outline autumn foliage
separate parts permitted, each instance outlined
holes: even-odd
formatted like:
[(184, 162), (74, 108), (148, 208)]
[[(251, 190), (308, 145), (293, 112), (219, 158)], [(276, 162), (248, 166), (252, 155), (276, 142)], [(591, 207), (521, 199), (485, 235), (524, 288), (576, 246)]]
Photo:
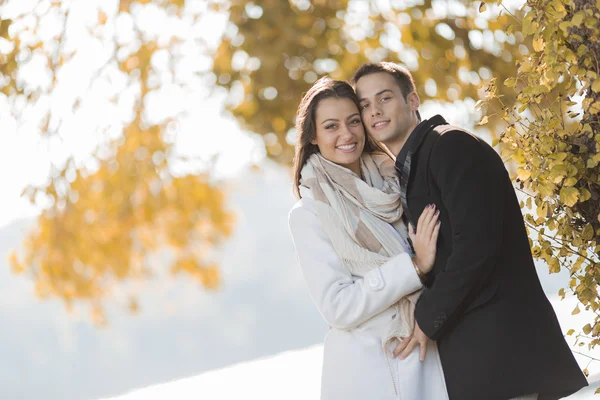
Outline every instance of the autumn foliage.
[[(531, 41), (532, 52), (518, 61), (518, 72), (511, 78), (493, 83), (489, 88), (489, 111), (496, 110), (507, 123), (499, 139), (502, 156), (517, 165), (516, 178), (517, 186), (525, 195), (522, 205), (526, 214), (534, 256), (547, 262), (550, 272), (558, 272), (561, 268), (568, 269), (571, 277), (566, 287), (575, 294), (585, 309), (593, 311), (595, 318), (582, 328), (584, 335), (579, 337), (580, 345), (586, 344), (593, 346), (599, 343), (600, 333), (598, 285), (600, 281), (600, 81), (600, 1), (527, 1), (527, 12), (523, 18), (516, 18), (508, 29), (520, 32)], [(500, 86), (512, 88), (516, 96), (516, 105), (507, 106), (497, 91)], [(578, 304), (573, 313), (581, 312)], [(561, 288), (560, 295), (564, 298), (565, 290)]]
[[(43, 141), (60, 143), (63, 126), (88, 107), (96, 107), (97, 102), (113, 103), (115, 111), (123, 107), (123, 100), (132, 99), (127, 117), (119, 120), (117, 112), (100, 128), (89, 125), (88, 129), (98, 129), (98, 145), (90, 163), (81, 163), (73, 154), (53, 164), (46, 186), (27, 188), (23, 193), (34, 202), (44, 201), (45, 209), (19, 252), (15, 251), (11, 257), (11, 265), (14, 272), (27, 275), (35, 281), (36, 293), (43, 298), (60, 298), (69, 308), (77, 302), (91, 305), (94, 322), (105, 322), (102, 301), (128, 282), (147, 278), (162, 270), (187, 274), (209, 290), (218, 287), (220, 278), (214, 251), (232, 232), (233, 216), (225, 205), (225, 193), (211, 177), (211, 170), (183, 174), (174, 172), (177, 164), (185, 161), (173, 150), (173, 134), (180, 116), (174, 115), (158, 121), (148, 119), (148, 100), (164, 85), (189, 85), (173, 79), (175, 66), (158, 66), (155, 59), (162, 53), (178, 53), (183, 41), (175, 35), (162, 42), (135, 24), (143, 7), (153, 7), (170, 19), (182, 19), (184, 2), (120, 1), (117, 8), (96, 10), (97, 20), (87, 27), (89, 44), (105, 43), (107, 58), (94, 67), (88, 85), (68, 96), (66, 87), (77, 72), (73, 66), (81, 64), (86, 49), (76, 47), (70, 1), (42, 2), (29, 13), (3, 20), (0, 25), (0, 36), (12, 44), (9, 52), (0, 54), (1, 91), (7, 98), (14, 118), (21, 123), (32, 123), (24, 118), (27, 108), (37, 107), (38, 111), (33, 117)], [(19, 73), (33, 59), (42, 60), (44, 73), (49, 75), (49, 85), (37, 85)], [(130, 39), (126, 41), (113, 37), (116, 18), (132, 24)], [(49, 20), (62, 27), (52, 38), (38, 33)], [(115, 81), (123, 81), (123, 87), (103, 98), (97, 94), (99, 87), (110, 88)], [(157, 264), (151, 262), (152, 256), (166, 251), (170, 256)], [(128, 308), (137, 312), (138, 306), (135, 296), (131, 293)], [(49, 106), (53, 101), (63, 103), (66, 113)], [(114, 125), (119, 126), (120, 134), (114, 137)]]

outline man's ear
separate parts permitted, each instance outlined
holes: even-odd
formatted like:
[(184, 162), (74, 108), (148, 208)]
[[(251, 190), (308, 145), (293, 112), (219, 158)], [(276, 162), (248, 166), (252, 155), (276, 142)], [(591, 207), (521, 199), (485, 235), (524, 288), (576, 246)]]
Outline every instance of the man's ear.
[(411, 92), (408, 96), (407, 102), (410, 107), (412, 111), (417, 111), (420, 105), (420, 99), (417, 93), (415, 92)]

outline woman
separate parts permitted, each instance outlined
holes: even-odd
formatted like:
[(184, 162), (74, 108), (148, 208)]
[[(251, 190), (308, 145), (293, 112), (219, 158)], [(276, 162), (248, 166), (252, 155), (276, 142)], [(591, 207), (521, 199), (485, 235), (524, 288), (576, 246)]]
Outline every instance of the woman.
[(331, 328), (325, 340), (321, 392), (321, 399), (388, 399), (419, 400), (448, 398), (436, 345), (431, 342), (421, 362), (418, 349), (402, 361), (391, 353), (396, 343), (412, 334), (414, 304), (422, 287), (421, 278), (432, 267), (439, 226), (437, 213), (431, 206), (423, 213), (414, 233), (410, 232), (415, 254), (411, 260), (411, 248), (404, 239), (406, 231), (401, 218), (399, 184), (394, 172), (393, 161), (365, 136), (355, 93), (348, 83), (321, 78), (305, 95), (299, 107), (297, 117), (297, 142), (294, 166), (294, 188), (300, 200), (290, 212), (289, 223), (297, 255), (313, 301)]

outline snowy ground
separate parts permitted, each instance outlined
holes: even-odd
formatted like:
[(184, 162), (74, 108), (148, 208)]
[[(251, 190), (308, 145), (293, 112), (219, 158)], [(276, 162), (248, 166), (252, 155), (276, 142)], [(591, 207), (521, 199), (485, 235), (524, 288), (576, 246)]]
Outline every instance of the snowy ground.
[[(225, 400), (245, 398), (267, 400), (284, 399), (319, 399), (320, 371), (322, 360), (322, 344), (301, 349), (284, 352), (274, 356), (248, 362), (240, 363), (229, 367), (208, 372), (192, 377), (137, 390), (115, 397), (107, 398), (103, 400), (194, 400), (198, 399)], [(588, 322), (591, 315), (584, 311), (576, 315), (571, 314), (577, 303), (573, 296), (561, 301), (555, 294), (559, 285), (566, 281), (563, 273), (559, 274), (549, 275), (545, 266), (539, 265), (538, 270), (545, 289), (558, 315), (564, 332), (571, 328), (579, 327)], [(600, 385), (600, 366), (595, 363), (589, 363), (589, 358), (576, 354), (577, 359), (582, 369), (588, 366), (590, 386), (567, 398), (571, 400), (596, 399), (600, 397), (594, 396), (594, 392)], [(586, 346), (572, 348), (580, 352), (600, 357), (600, 351), (588, 352)], [(568, 337), (568, 343), (572, 345), (576, 342), (574, 337)]]

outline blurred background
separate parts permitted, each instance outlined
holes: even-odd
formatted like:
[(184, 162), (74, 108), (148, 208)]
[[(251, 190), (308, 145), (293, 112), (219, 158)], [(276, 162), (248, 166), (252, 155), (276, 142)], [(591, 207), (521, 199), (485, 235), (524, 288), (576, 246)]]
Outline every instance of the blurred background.
[[(345, 80), (364, 62), (390, 60), (406, 65), (414, 74), (426, 118), (437, 113), (493, 142), (504, 128), (501, 118), (478, 108), (489, 84), (516, 76), (519, 62), (532, 51), (532, 39), (507, 27), (524, 16), (523, 0), (485, 3), (480, 1), (311, 0), (217, 1), (207, 0), (0, 0), (0, 311), (0, 399), (17, 400), (233, 398), (240, 395), (265, 398), (317, 398), (322, 340), (328, 329), (311, 302), (297, 264), (287, 225), (287, 214), (294, 203), (290, 171), (293, 153), (295, 112), (303, 93), (323, 74)], [(558, 296), (573, 275), (561, 268), (550, 275), (547, 263), (538, 262), (538, 271), (565, 331), (578, 330), (596, 314), (576, 307), (579, 301), (571, 294)], [(588, 398), (594, 392), (599, 369), (593, 352), (574, 335), (568, 337), (582, 368), (586, 368), (593, 386), (572, 398)], [(504, 104), (512, 108), (516, 101), (514, 90), (498, 84)]]

